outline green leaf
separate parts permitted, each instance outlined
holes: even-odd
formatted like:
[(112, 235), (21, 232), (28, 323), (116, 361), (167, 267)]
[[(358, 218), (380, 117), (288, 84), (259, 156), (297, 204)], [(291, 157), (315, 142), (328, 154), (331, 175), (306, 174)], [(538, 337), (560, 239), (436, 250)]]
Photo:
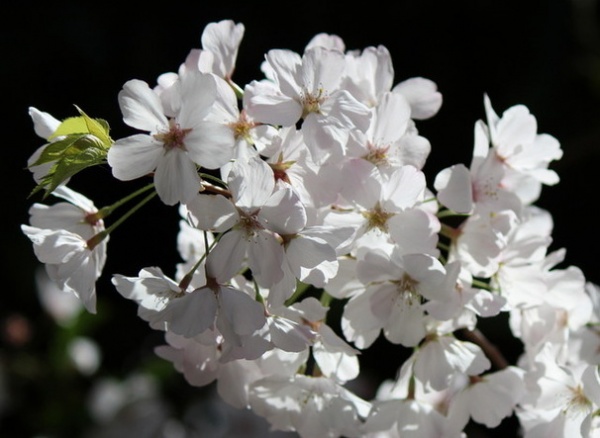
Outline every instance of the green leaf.
[(79, 152), (67, 156), (63, 156), (60, 160), (56, 161), (49, 171), (47, 175), (42, 178), (40, 182), (31, 193), (30, 196), (38, 192), (43, 189), (45, 190), (44, 199), (53, 192), (59, 185), (79, 172), (86, 168), (105, 163), (106, 154), (106, 150), (100, 146), (92, 146), (84, 149)]
[(58, 137), (63, 136), (67, 136), (71, 134), (82, 133), (89, 133), (84, 117), (71, 117), (62, 121), (61, 123), (51, 136), (47, 139), (50, 141)]
[(77, 108), (85, 122), (88, 132), (99, 139), (104, 147), (108, 148), (112, 145), (112, 141), (109, 135), (109, 127), (108, 123), (104, 120), (100, 119), (95, 119), (91, 118), (84, 113), (81, 109), (77, 107)]
[(48, 140), (50, 141), (42, 151), (36, 161), (28, 166), (29, 168), (45, 164), (51, 164), (49, 171), (41, 180), (31, 193), (30, 196), (44, 189), (46, 197), (69, 178), (84, 169), (93, 166), (104, 163), (108, 152), (113, 142), (109, 135), (109, 125), (105, 120), (91, 118), (80, 109), (76, 107), (81, 116), (64, 119)]
[(62, 136), (69, 136), (75, 134), (89, 134), (96, 137), (104, 147), (109, 148), (112, 143), (112, 141), (109, 135), (109, 125), (105, 120), (99, 119), (94, 119), (90, 117), (78, 107), (76, 105), (76, 108), (80, 114), (80, 117), (71, 117), (63, 120), (59, 126), (55, 131), (48, 139), (50, 141)]

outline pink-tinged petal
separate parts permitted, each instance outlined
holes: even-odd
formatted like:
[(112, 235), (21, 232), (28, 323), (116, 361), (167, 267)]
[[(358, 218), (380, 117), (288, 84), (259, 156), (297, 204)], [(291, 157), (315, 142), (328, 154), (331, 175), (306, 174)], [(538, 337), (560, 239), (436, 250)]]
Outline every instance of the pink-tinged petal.
[(381, 198), (382, 186), (382, 180), (381, 175), (377, 167), (367, 160), (359, 159), (355, 160), (349, 160), (342, 170), (340, 178), (343, 182), (341, 193), (347, 201), (354, 203), (367, 210), (371, 210)]
[(220, 233), (226, 231), (235, 225), (239, 219), (239, 215), (233, 203), (227, 198), (221, 195), (215, 195), (199, 194), (185, 205), (195, 227), (201, 230), (211, 231)]
[(264, 306), (259, 303), (241, 291), (227, 287), (219, 287), (219, 319), (224, 318), (224, 320), (217, 323), (219, 325), (226, 322), (233, 330), (237, 335), (243, 336), (251, 334), (262, 327), (266, 322)]
[[(424, 310), (418, 300), (406, 297), (396, 289), (394, 298), (391, 303), (391, 312), (383, 327), (384, 335), (391, 343), (403, 345), (407, 347), (414, 347), (426, 336)], [(392, 295), (392, 291), (390, 291), (388, 295)], [(396, 288), (392, 284), (390, 287)]]
[(254, 120), (267, 124), (284, 126), (294, 126), (301, 117), (303, 109), (299, 101), (293, 98), (281, 93), (274, 89), (272, 84), (265, 84), (254, 81), (245, 87), (244, 105), (248, 115)]
[(305, 209), (299, 198), (293, 190), (289, 188), (285, 188), (276, 191), (265, 203), (260, 210), (259, 215), (259, 220), (264, 223), (265, 227), (270, 230), (282, 234), (295, 234), (301, 231), (307, 223), (307, 217)]
[(322, 112), (335, 121), (338, 126), (351, 129), (357, 129), (364, 132), (368, 129), (372, 115), (371, 111), (367, 106), (360, 102), (344, 89), (337, 92), (321, 105)]
[[(273, 344), (264, 337), (261, 330), (247, 336), (238, 336), (231, 330), (232, 337), (222, 333), (225, 340), (222, 346), (220, 361), (223, 365), (242, 359), (250, 361), (255, 361), (263, 356), (267, 352), (273, 350)], [(226, 338), (236, 338), (235, 342), (231, 342)], [(220, 326), (229, 329), (230, 327), (224, 324)], [(247, 394), (243, 388), (240, 392)], [(219, 319), (216, 324), (221, 324)], [(261, 372), (260, 377), (265, 375)], [(256, 362), (252, 362), (257, 366)]]
[(397, 147), (397, 156), (400, 163), (406, 165), (411, 165), (420, 170), (422, 170), (431, 151), (431, 145), (428, 139), (419, 135), (405, 135), (396, 143)]
[(207, 50), (215, 54), (219, 61), (218, 69), (214, 65), (212, 72), (222, 77), (228, 77), (233, 73), (238, 52), (239, 47), (244, 34), (245, 28), (242, 23), (236, 23), (231, 20), (222, 20), (222, 21), (208, 24), (203, 31), (201, 38), (202, 47)]
[(199, 71), (190, 71), (180, 77), (181, 82), (180, 87), (182, 99), (181, 107), (176, 118), (177, 122), (182, 129), (195, 128), (205, 118), (217, 96), (217, 88), (215, 80), (211, 74), (200, 73)]
[(235, 276), (241, 269), (246, 256), (248, 245), (249, 244), (243, 231), (233, 229), (222, 236), (217, 244), (208, 255), (206, 263), (207, 273), (210, 277), (214, 278), (221, 284), (225, 283)]
[(194, 128), (186, 135), (184, 140), (185, 146), (191, 160), (200, 166), (209, 169), (216, 169), (226, 164), (233, 156), (233, 148), (235, 141), (233, 130), (228, 126), (223, 124), (206, 121), (196, 123)]
[[(195, 341), (194, 339), (188, 339), (186, 344), (180, 348), (175, 348), (166, 345), (162, 345), (155, 348), (155, 353), (160, 357), (166, 360), (173, 362), (175, 369), (184, 374), (186, 380), (191, 386), (201, 387), (209, 384), (215, 380), (220, 375), (220, 365), (218, 361), (218, 352), (216, 347), (211, 345), (207, 346)], [(169, 332), (170, 337), (177, 336), (171, 332)]]
[(501, 156), (508, 156), (515, 152), (521, 145), (528, 144), (533, 142), (537, 133), (537, 123), (535, 118), (524, 105), (516, 105), (505, 111), (496, 126), (496, 136), (492, 138), (493, 144), (497, 147), (498, 151)]
[(387, 145), (396, 141), (405, 134), (407, 124), (410, 119), (410, 107), (406, 99), (400, 94), (387, 92), (381, 97), (379, 105), (375, 109), (375, 116), (372, 120), (370, 131), (371, 131), (370, 137), (376, 140), (378, 144)]
[(268, 288), (277, 283), (283, 278), (283, 271), (281, 267), (284, 256), (284, 252), (282, 246), (272, 233), (265, 231), (259, 231), (252, 237), (248, 248), (249, 250), (248, 263), (257, 282), (261, 286)]
[(378, 320), (377, 324), (382, 328), (391, 317), (394, 309), (394, 304), (398, 295), (398, 289), (396, 285), (389, 283), (383, 283), (383, 284), (370, 287), (368, 290), (369, 297), (367, 307), (363, 309), (362, 313), (370, 314)]
[(286, 251), (288, 262), (296, 277), (305, 283), (310, 284), (316, 287), (324, 287), (327, 282), (337, 274), (338, 268), (338, 263), (335, 251), (330, 245), (320, 238), (310, 237), (299, 235), (291, 240)]
[(437, 198), (440, 203), (449, 209), (459, 213), (467, 213), (471, 212), (473, 205), (472, 185), (470, 171), (462, 164), (456, 164), (439, 172), (436, 176), (434, 183), (434, 187), (437, 191)]
[(233, 163), (230, 174), (229, 187), (236, 205), (249, 211), (263, 206), (273, 193), (275, 185), (274, 173), (270, 166), (260, 158), (252, 158), (245, 162), (237, 161)]
[(118, 99), (123, 116), (123, 120), (127, 125), (140, 130), (154, 133), (159, 131), (168, 130), (168, 121), (164, 114), (161, 102), (159, 96), (150, 88), (146, 82), (134, 79), (126, 82), (119, 94)]
[(275, 316), (271, 318), (269, 332), (273, 343), (276, 347), (289, 352), (301, 352), (306, 350), (312, 343), (315, 337), (315, 333), (310, 330), (308, 326), (299, 324), (291, 320)]
[(194, 163), (192, 162), (184, 151), (177, 149), (172, 149), (163, 156), (157, 167), (154, 177), (156, 190), (161, 200), (168, 205), (174, 205), (179, 202), (186, 203), (195, 198), (199, 192), (201, 187), (201, 181)]
[(180, 335), (190, 338), (200, 334), (214, 325), (218, 307), (217, 300), (214, 293), (211, 289), (205, 287), (171, 300), (166, 308), (160, 312), (160, 316), (166, 321), (168, 330)]
[(413, 209), (398, 213), (389, 219), (387, 223), (390, 236), (399, 247), (403, 254), (412, 253), (424, 253), (433, 255), (437, 254), (436, 246), (438, 239), (437, 233), (440, 229), (440, 224), (436, 217), (420, 209)]
[(302, 64), (302, 60), (300, 55), (290, 50), (282, 49), (273, 49), (268, 51), (265, 57), (266, 61), (271, 68), (280, 91), (285, 95), (294, 99), (298, 98), (302, 90), (299, 84), (299, 74)]
[(332, 93), (338, 89), (344, 70), (344, 53), (334, 50), (329, 50), (322, 47), (315, 47), (305, 51), (302, 61), (300, 72), (302, 84), (311, 95), (316, 96), (323, 92), (328, 93)]
[(152, 137), (144, 134), (139, 134), (117, 140), (110, 148), (107, 155), (107, 160), (112, 169), (113, 176), (118, 179), (125, 181), (132, 180), (149, 174), (155, 170), (164, 152), (163, 144)]
[(329, 50), (336, 50), (344, 53), (346, 50), (345, 44), (342, 38), (336, 35), (329, 34), (325, 33), (318, 33), (312, 37), (310, 41), (306, 44), (305, 50), (309, 49), (316, 46), (327, 48)]
[(407, 99), (410, 104), (411, 110), (411, 118), (418, 120), (426, 119), (435, 115), (439, 110), (442, 104), (443, 99), (441, 93), (437, 91), (437, 85), (431, 80), (419, 77), (415, 77), (403, 81), (395, 86), (392, 91), (401, 94)]
[[(383, 196), (386, 200), (384, 206), (390, 210), (407, 209), (415, 206), (417, 202), (421, 200), (426, 188), (426, 179), (423, 172), (412, 166), (408, 165), (404, 165), (393, 172), (389, 175), (389, 179), (384, 184), (384, 192)], [(388, 206), (388, 203), (394, 206)]]
[(359, 259), (356, 265), (356, 277), (364, 284), (368, 284), (372, 282), (379, 282), (401, 278), (403, 273), (401, 267), (391, 261), (390, 256), (382, 250), (378, 249), (375, 249), (371, 251), (365, 252), (363, 257)]

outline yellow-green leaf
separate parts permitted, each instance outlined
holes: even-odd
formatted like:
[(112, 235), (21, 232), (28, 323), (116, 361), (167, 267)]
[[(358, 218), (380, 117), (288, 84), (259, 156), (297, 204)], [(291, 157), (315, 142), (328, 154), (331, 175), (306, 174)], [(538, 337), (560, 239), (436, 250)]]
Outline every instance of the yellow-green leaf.
[(47, 140), (52, 140), (58, 137), (72, 134), (76, 134), (89, 133), (86, 122), (84, 117), (71, 117), (62, 121), (56, 130)]

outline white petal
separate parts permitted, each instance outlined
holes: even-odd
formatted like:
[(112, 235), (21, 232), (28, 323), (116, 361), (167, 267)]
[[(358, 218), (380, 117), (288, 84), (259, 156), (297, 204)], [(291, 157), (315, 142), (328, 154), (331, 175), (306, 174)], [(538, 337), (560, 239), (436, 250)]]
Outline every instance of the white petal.
[(34, 130), (36, 134), (40, 137), (44, 139), (48, 139), (56, 130), (61, 123), (61, 122), (48, 113), (40, 111), (34, 107), (29, 107), (28, 112), (33, 122), (34, 126)]
[(411, 118), (419, 120), (426, 119), (435, 115), (439, 110), (442, 104), (442, 95), (437, 90), (437, 85), (431, 80), (419, 77), (415, 77), (406, 80), (396, 85), (392, 91), (402, 94), (408, 101), (411, 107)]
[(257, 82), (253, 82), (245, 87), (245, 93), (249, 93), (244, 99), (248, 115), (253, 119), (260, 122), (272, 125), (286, 126), (294, 126), (301, 117), (303, 109), (300, 102), (288, 96), (274, 91), (271, 86), (265, 86)]
[(207, 121), (197, 123), (192, 130), (186, 135), (184, 140), (185, 146), (191, 160), (200, 166), (209, 169), (216, 169), (226, 164), (233, 156), (235, 140), (232, 129), (226, 125)]
[(190, 338), (195, 336), (203, 332), (213, 326), (217, 312), (217, 301), (214, 292), (208, 288), (202, 288), (186, 294), (179, 298), (171, 300), (166, 308), (160, 312), (160, 316), (168, 323), (167, 328), (177, 334)]
[(337, 274), (338, 268), (337, 256), (334, 249), (322, 239), (309, 237), (299, 235), (291, 240), (286, 251), (289, 264), (297, 278), (306, 283), (314, 285), (316, 287), (322, 287), (332, 278)]
[(164, 152), (163, 144), (152, 137), (144, 134), (140, 134), (117, 140), (108, 151), (107, 160), (112, 169), (113, 176), (118, 179), (126, 181), (135, 179), (149, 174), (155, 170)]
[(184, 151), (177, 149), (172, 149), (163, 156), (157, 167), (154, 177), (156, 191), (163, 202), (168, 205), (173, 205), (179, 202), (186, 203), (192, 200), (199, 193), (201, 186), (201, 182), (196, 167)]
[(251, 210), (257, 207), (262, 207), (272, 194), (275, 184), (273, 171), (269, 165), (260, 158), (252, 158), (245, 162), (237, 161), (233, 164), (230, 174), (229, 187), (234, 199), (236, 206)]
[(186, 204), (187, 209), (192, 218), (193, 225), (201, 230), (217, 232), (223, 232), (233, 227), (239, 218), (239, 215), (232, 202), (227, 198), (221, 195), (215, 195), (199, 194)]
[(277, 347), (289, 352), (298, 352), (305, 351), (312, 342), (315, 336), (315, 334), (306, 326), (284, 318), (273, 317), (270, 326), (270, 333), (272, 341)]
[(248, 246), (248, 242), (243, 232), (235, 229), (224, 234), (216, 245), (209, 254), (206, 262), (207, 274), (216, 279), (219, 283), (224, 284), (236, 275), (240, 270), (245, 259)]
[(252, 238), (249, 248), (249, 252), (248, 263), (258, 284), (267, 288), (277, 283), (283, 278), (282, 261), (284, 257), (283, 248), (273, 234), (263, 230), (256, 233)]
[(224, 318), (236, 334), (241, 335), (248, 335), (261, 328), (266, 322), (264, 307), (259, 303), (241, 291), (227, 287), (221, 287), (219, 290), (219, 302), (220, 306), (218, 319)]
[(389, 144), (394, 142), (404, 135), (410, 115), (410, 107), (406, 99), (400, 94), (387, 92), (383, 95), (378, 106), (376, 108), (376, 116), (372, 121), (372, 138), (384, 145)]
[(267, 228), (280, 234), (295, 234), (301, 231), (306, 224), (307, 218), (305, 209), (299, 198), (293, 190), (288, 188), (278, 190), (269, 197), (261, 209), (258, 218), (265, 222)]
[(359, 373), (359, 365), (358, 358), (354, 355), (348, 355), (341, 352), (332, 352), (325, 349), (319, 344), (316, 344), (313, 348), (313, 354), (316, 361), (324, 375), (339, 382), (346, 382), (357, 377)]
[(168, 130), (168, 122), (163, 112), (162, 105), (159, 96), (150, 88), (146, 82), (134, 79), (126, 82), (118, 97), (121, 110), (123, 114), (123, 119), (126, 124), (137, 129), (154, 133), (159, 131)]
[(215, 79), (209, 74), (204, 74), (197, 71), (190, 71), (181, 77), (180, 91), (181, 95), (181, 107), (176, 119), (182, 129), (192, 128), (196, 128), (197, 124), (203, 120), (210, 109), (211, 105), (215, 102), (217, 95), (217, 89)]
[(463, 164), (456, 164), (439, 172), (436, 176), (434, 183), (434, 187), (437, 191), (437, 197), (440, 203), (451, 210), (460, 213), (469, 213), (473, 207), (473, 203), (472, 186), (470, 172)]
[(290, 50), (282, 49), (273, 49), (268, 51), (265, 57), (266, 61), (271, 68), (280, 90), (282, 93), (291, 98), (297, 98), (301, 90), (299, 82), (299, 71), (302, 65), (302, 59), (298, 54)]

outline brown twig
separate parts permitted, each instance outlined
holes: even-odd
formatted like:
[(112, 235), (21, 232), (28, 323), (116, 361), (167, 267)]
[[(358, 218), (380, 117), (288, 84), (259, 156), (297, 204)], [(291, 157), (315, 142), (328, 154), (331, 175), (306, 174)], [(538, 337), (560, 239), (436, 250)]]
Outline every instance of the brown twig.
[(479, 329), (469, 330), (466, 329), (461, 331), (465, 338), (467, 340), (474, 343), (479, 346), (497, 369), (502, 369), (506, 368), (511, 364), (506, 359), (498, 348), (494, 344), (489, 341)]

